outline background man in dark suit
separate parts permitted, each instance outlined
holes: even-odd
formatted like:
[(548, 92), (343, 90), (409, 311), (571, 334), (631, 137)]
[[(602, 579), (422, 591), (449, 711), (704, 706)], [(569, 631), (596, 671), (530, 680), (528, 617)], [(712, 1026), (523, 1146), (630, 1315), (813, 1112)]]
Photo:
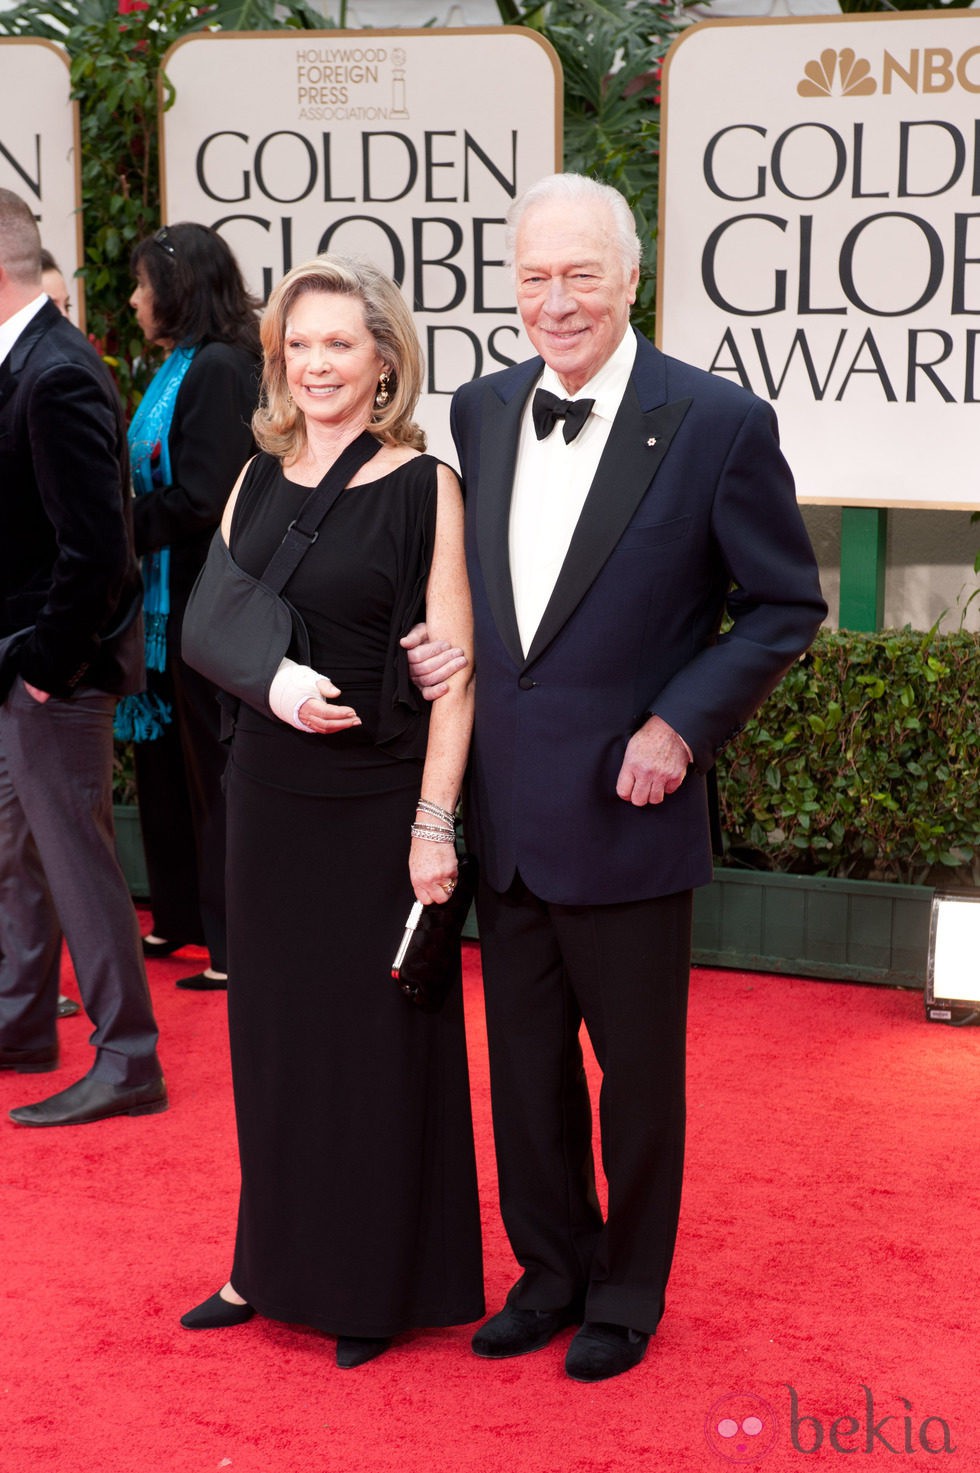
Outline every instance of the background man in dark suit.
[(118, 1114), (152, 1113), (167, 1108), (167, 1095), (156, 1052), (157, 1032), (146, 983), (134, 910), (115, 854), (111, 811), (112, 725), (116, 696), (140, 688), (143, 679), (139, 574), (132, 547), (125, 429), (115, 388), (97, 353), (41, 290), (41, 242), (29, 206), (9, 190), (0, 192), (0, 1068), (42, 1073), (57, 1065), (56, 1019), (62, 926), (86, 1009), (94, 1025), (94, 1066), (84, 1078), (42, 1102), (9, 1112), (19, 1124), (39, 1126), (85, 1123)]
[[(510, 221), (519, 311), (539, 357), (460, 388), (453, 401), (452, 422), (466, 489), (468, 557), (476, 623), (477, 712), (465, 818), (482, 866), (479, 907), (502, 1214), (522, 1273), (504, 1308), (473, 1337), (475, 1353), (492, 1359), (535, 1351), (566, 1325), (585, 1320), (568, 1349), (565, 1369), (575, 1380), (598, 1381), (637, 1365), (662, 1314), (680, 1204), (684, 1130), (684, 1064), (692, 889), (712, 878), (705, 777), (719, 749), (735, 734), (811, 640), (827, 610), (770, 407), (736, 386), (667, 357), (629, 327), (641, 253), (631, 212), (616, 190), (566, 174), (539, 182), (514, 206)], [(591, 1114), (578, 1037), (583, 1015), (603, 1073), (599, 1117), (610, 1204), (604, 1222), (595, 1193)]]

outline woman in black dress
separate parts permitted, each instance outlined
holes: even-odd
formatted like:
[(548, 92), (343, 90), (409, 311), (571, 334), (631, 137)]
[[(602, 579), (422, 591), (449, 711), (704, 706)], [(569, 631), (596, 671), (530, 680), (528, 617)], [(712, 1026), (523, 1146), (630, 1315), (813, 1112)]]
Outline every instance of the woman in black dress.
[(283, 660), (266, 714), (240, 708), (228, 770), (229, 1018), (243, 1189), (230, 1282), (181, 1321), (189, 1328), (219, 1328), (262, 1314), (315, 1327), (338, 1338), (337, 1364), (348, 1369), (379, 1355), (400, 1330), (469, 1322), (483, 1314), (482, 1260), (460, 986), (437, 1015), (423, 1014), (401, 997), (389, 972), (411, 903), (443, 904), (455, 883), (456, 859), (449, 819), (459, 793), (473, 716), (469, 666), (450, 677), (448, 692), (429, 707), (410, 684), (400, 639), (423, 613), (431, 638), (469, 647), (471, 619), (463, 552), (461, 495), (454, 474), (422, 451), (425, 439), (411, 418), (422, 381), (421, 356), (410, 313), (391, 280), (367, 264), (325, 256), (288, 274), (271, 298), (261, 327), (266, 366), (255, 432), (264, 452), (248, 464), (226, 509), (221, 529), (237, 562), (258, 578), (310, 492), (345, 448), (369, 430), (377, 448), (344, 489), (285, 591), (310, 633), (310, 666)]
[(211, 965), (176, 984), (192, 990), (223, 990), (227, 974), (225, 906), (225, 815), (221, 782), (228, 751), (220, 740), (220, 715), (214, 687), (180, 658), (180, 633), (187, 600), (242, 464), (255, 449), (250, 423), (257, 402), (261, 359), (256, 302), (248, 293), (233, 253), (217, 231), (190, 221), (163, 228), (137, 245), (131, 258), (136, 286), (130, 301), (145, 338), (168, 353), (129, 428), (136, 494), (133, 509), (136, 550), (143, 558), (147, 639), (148, 693), (121, 703), (116, 731), (135, 738), (135, 770), (154, 928), (142, 941), (146, 958), (167, 956), (187, 943), (205, 944)]

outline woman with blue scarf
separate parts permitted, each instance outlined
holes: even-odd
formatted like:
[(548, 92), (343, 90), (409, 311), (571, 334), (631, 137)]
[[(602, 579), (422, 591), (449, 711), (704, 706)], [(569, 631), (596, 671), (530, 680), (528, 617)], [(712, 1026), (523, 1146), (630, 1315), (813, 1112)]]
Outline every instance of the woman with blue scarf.
[(214, 689), (180, 659), (180, 633), (186, 602), (238, 472), (255, 450), (250, 425), (258, 394), (260, 351), (255, 300), (249, 296), (233, 254), (218, 232), (194, 222), (164, 227), (138, 244), (131, 261), (137, 284), (130, 301), (145, 338), (168, 353), (134, 415), (129, 434), (135, 493), (134, 530), (145, 583), (147, 691), (120, 704), (116, 735), (135, 740), (137, 787), (153, 914), (153, 932), (142, 941), (147, 958), (168, 956), (186, 944), (206, 945), (211, 965), (176, 984), (197, 991), (227, 987), (224, 879), (225, 818), (221, 784), (226, 752), (219, 739), (219, 713)]

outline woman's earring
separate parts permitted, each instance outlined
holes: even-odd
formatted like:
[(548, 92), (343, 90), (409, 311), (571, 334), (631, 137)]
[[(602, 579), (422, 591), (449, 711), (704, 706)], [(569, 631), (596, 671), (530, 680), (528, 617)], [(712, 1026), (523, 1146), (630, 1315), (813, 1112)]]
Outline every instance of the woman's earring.
[(379, 409), (384, 409), (389, 402), (390, 396), (388, 392), (389, 373), (383, 370), (379, 377), (378, 389), (375, 398), (375, 406)]

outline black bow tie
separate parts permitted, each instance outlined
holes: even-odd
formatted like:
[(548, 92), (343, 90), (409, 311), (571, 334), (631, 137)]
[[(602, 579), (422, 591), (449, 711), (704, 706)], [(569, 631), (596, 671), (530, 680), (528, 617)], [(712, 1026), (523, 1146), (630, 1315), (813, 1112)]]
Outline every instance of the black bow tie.
[(559, 419), (564, 419), (563, 435), (566, 443), (570, 443), (578, 434), (584, 425), (595, 403), (595, 399), (563, 400), (546, 390), (540, 388), (535, 391), (532, 407), (533, 423), (538, 440), (543, 439), (549, 435)]

